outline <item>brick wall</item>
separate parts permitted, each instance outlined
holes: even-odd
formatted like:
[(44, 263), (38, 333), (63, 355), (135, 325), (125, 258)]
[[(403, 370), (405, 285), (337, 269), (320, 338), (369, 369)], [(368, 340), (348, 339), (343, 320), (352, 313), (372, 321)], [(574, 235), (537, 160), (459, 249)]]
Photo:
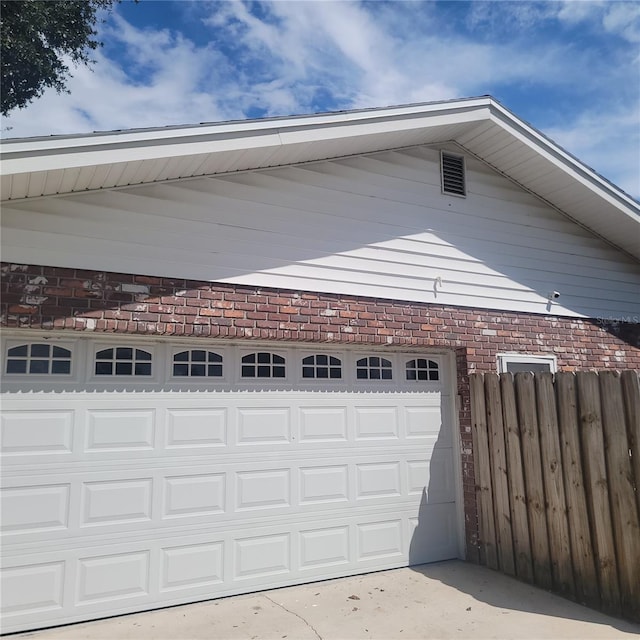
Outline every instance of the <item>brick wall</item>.
[(1, 324), (13, 327), (154, 335), (391, 345), (415, 348), (436, 347), (454, 350), (456, 355), (466, 529), (468, 556), (474, 560), (477, 549), (477, 519), (468, 374), (475, 371), (495, 371), (497, 352), (555, 353), (561, 370), (588, 368), (640, 368), (640, 324), (566, 318), (374, 299), (240, 286), (134, 275), (34, 266), (1, 264), (2, 294)]

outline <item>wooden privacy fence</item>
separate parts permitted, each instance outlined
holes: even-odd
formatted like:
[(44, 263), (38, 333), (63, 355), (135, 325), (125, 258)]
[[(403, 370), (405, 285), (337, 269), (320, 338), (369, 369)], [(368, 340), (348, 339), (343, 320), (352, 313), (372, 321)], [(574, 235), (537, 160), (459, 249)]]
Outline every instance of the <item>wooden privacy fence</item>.
[(472, 415), (480, 536), (481, 563), (604, 611), (640, 622), (640, 385), (637, 371), (530, 374), (471, 374)]

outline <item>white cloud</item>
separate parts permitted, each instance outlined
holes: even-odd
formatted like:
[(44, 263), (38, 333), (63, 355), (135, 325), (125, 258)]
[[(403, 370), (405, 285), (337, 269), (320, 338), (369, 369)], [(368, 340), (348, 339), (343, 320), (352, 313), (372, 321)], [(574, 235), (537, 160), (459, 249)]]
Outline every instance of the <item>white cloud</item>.
[(628, 108), (619, 106), (610, 111), (585, 111), (579, 118), (565, 126), (547, 129), (545, 133), (583, 162), (609, 179), (615, 178), (615, 183), (633, 197), (640, 199), (640, 102)]
[(210, 82), (215, 80), (215, 69), (227, 66), (226, 60), (213, 48), (198, 48), (187, 38), (164, 31), (137, 30), (116, 14), (112, 18), (114, 22), (101, 37), (110, 39), (111, 46), (121, 46), (123, 64), (107, 56), (105, 50), (99, 50), (94, 54), (95, 64), (89, 66), (71, 67), (73, 76), (66, 82), (70, 94), (58, 94), (53, 90), (47, 90), (42, 97), (24, 109), (13, 112), (3, 123), (3, 128), (10, 136), (41, 135), (154, 126), (207, 120), (212, 121), (227, 117), (215, 96), (201, 89), (201, 82), (206, 77)]
[(541, 25), (544, 21), (555, 20), (562, 24), (573, 26), (585, 24), (595, 29), (602, 28), (606, 31), (632, 43), (640, 41), (640, 4), (634, 0), (553, 0), (544, 2), (511, 1), (495, 2), (474, 2), (468, 18), (469, 25), (488, 25), (497, 29), (503, 29), (507, 26), (512, 27), (528, 28)]
[(615, 3), (611, 2), (603, 16), (603, 25), (607, 31), (618, 34), (622, 37), (633, 43), (640, 43), (640, 6), (637, 2), (631, 3)]

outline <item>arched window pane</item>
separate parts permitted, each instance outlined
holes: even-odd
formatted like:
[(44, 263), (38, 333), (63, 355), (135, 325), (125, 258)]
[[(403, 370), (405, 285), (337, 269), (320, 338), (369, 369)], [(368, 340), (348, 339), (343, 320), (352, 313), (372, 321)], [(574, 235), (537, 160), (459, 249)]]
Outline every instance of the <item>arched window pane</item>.
[(241, 374), (243, 378), (286, 378), (285, 360), (284, 357), (268, 352), (258, 352), (256, 353), (248, 354), (242, 357)]
[[(187, 350), (174, 354), (173, 361), (173, 377), (200, 377), (204, 378), (213, 377), (223, 377), (222, 357), (220, 354), (201, 349), (195, 349), (191, 350)], [(221, 364), (211, 364), (207, 365), (207, 362)]]
[(68, 375), (71, 371), (71, 350), (46, 343), (30, 343), (8, 348), (5, 369), (6, 374), (53, 375)]
[(152, 376), (152, 354), (144, 350), (131, 347), (116, 347), (101, 350), (96, 353), (95, 370), (95, 375), (100, 376)]
[(406, 362), (406, 379), (409, 381), (439, 381), (439, 366), (437, 362), (424, 358), (417, 358)]
[(302, 377), (306, 379), (340, 379), (342, 376), (342, 364), (339, 358), (322, 354), (314, 354), (306, 357), (302, 359)]
[(372, 356), (359, 359), (356, 364), (356, 377), (361, 380), (365, 379), (378, 380), (392, 380), (392, 364), (390, 360), (381, 357)]

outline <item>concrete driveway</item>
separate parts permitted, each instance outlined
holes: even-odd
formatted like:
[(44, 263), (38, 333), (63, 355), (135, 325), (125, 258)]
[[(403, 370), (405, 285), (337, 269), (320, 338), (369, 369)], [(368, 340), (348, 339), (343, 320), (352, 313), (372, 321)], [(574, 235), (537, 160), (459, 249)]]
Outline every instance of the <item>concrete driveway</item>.
[(625, 638), (639, 640), (640, 627), (596, 612), (487, 569), (459, 561), (451, 561), (412, 568), (393, 570), (193, 604), (12, 636), (34, 640), (103, 640), (252, 639), (327, 640), (377, 638), (386, 640), (399, 639), (497, 638), (502, 639), (605, 639)]

